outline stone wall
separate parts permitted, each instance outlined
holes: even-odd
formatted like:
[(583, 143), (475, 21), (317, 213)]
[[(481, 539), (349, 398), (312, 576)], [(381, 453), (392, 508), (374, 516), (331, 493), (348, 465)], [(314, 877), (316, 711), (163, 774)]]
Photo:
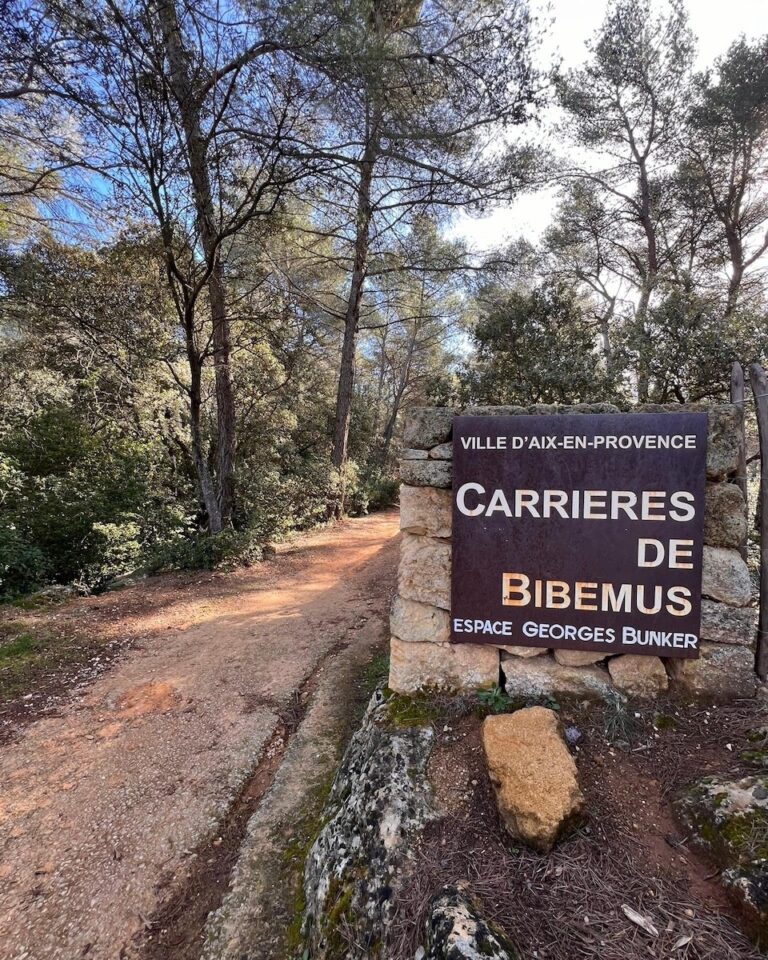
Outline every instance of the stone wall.
[(757, 621), (749, 573), (741, 552), (747, 540), (747, 510), (740, 488), (734, 482), (743, 436), (742, 409), (733, 405), (637, 405), (633, 412), (704, 410), (709, 417), (700, 653), (698, 660), (667, 659), (629, 654), (607, 657), (598, 652), (548, 651), (540, 648), (450, 643), (452, 480), (452, 427), (454, 415), (504, 415), (566, 413), (621, 413), (613, 404), (582, 404), (569, 407), (473, 407), (460, 411), (447, 408), (413, 408), (406, 422), (401, 467), (401, 519), (402, 541), (397, 594), (392, 606), (390, 688), (403, 694), (431, 688), (474, 690), (503, 683), (511, 696), (563, 695), (602, 696), (612, 691), (638, 696), (654, 696), (669, 689), (686, 697), (727, 700), (755, 695), (754, 650)]

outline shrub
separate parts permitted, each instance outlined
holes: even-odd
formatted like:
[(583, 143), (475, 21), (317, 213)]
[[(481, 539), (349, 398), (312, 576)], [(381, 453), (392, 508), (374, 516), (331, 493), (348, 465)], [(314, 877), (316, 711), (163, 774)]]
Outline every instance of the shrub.
[(148, 570), (154, 573), (169, 570), (196, 570), (243, 565), (250, 565), (263, 559), (263, 545), (252, 530), (237, 531), (228, 529), (216, 534), (198, 533), (191, 536), (181, 537), (160, 546), (154, 551), (148, 563)]
[(5, 520), (0, 520), (0, 597), (10, 597), (29, 592), (45, 582), (49, 572), (48, 564), (41, 550), (26, 541), (14, 524)]

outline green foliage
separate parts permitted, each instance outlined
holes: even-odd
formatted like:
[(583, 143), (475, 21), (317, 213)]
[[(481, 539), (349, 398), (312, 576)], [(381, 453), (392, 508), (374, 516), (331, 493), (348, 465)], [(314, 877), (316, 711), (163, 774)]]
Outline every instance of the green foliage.
[(6, 469), (0, 471), (0, 555), (2, 559), (2, 595), (15, 595), (51, 580), (62, 583), (77, 582), (88, 588), (99, 587), (112, 577), (139, 566), (148, 548), (183, 526), (183, 516), (168, 490), (159, 489), (165, 470), (160, 446), (148, 441), (135, 441), (107, 428), (96, 434), (80, 412), (68, 406), (57, 405), (43, 409), (23, 425), (9, 430), (0, 443), (0, 454)]
[(466, 369), (463, 379), (466, 400), (482, 404), (572, 403), (586, 401), (603, 401), (616, 396), (616, 388), (610, 374), (603, 369), (592, 326), (576, 296), (563, 285), (544, 284), (528, 292), (491, 290), (482, 298), (480, 318), (474, 330), (477, 353)]
[(4, 517), (0, 520), (0, 597), (19, 595), (30, 591), (46, 581), (49, 568), (44, 555), (40, 549), (26, 541), (12, 522)]
[(497, 685), (488, 690), (479, 692), (477, 698), (483, 706), (487, 708), (491, 714), (495, 714), (508, 712), (514, 703), (513, 699), (508, 696), (504, 688)]
[(155, 573), (166, 570), (196, 570), (232, 567), (239, 565), (250, 565), (262, 559), (264, 546), (254, 537), (252, 530), (236, 531), (232, 529), (226, 529), (216, 534), (200, 533), (190, 536), (181, 536), (176, 539), (161, 545), (152, 553), (147, 563), (149, 571)]

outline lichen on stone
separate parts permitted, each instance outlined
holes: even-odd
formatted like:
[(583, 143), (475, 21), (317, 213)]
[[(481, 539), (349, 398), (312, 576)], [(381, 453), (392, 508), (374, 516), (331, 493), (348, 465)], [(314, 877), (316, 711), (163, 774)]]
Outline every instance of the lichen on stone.
[(463, 892), (453, 887), (447, 887), (435, 896), (431, 902), (426, 924), (427, 944), (423, 960), (520, 960), (520, 955), (511, 940), (501, 931), (483, 919), (477, 908)]
[(390, 715), (391, 699), (378, 690), (373, 696), (361, 726), (353, 736), (333, 784), (324, 815), (325, 824), (307, 856), (304, 883), (305, 916), (304, 941), (312, 960), (380, 958), (399, 868), (409, 856), (416, 835), (435, 814), (426, 768), (435, 735), (429, 723), (394, 723)]
[(755, 931), (758, 944), (764, 946), (768, 941), (768, 775), (753, 775), (737, 781), (728, 781), (713, 777), (704, 778), (693, 785), (675, 803), (675, 810), (678, 817), (691, 834), (692, 841), (722, 869), (722, 881), (733, 898), (742, 906)]

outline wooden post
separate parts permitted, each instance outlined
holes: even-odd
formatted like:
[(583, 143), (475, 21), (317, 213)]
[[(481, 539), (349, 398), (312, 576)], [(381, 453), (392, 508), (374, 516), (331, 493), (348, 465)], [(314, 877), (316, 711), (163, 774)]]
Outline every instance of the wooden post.
[(758, 634), (756, 656), (756, 671), (761, 680), (765, 681), (768, 674), (768, 379), (761, 365), (755, 363), (750, 365), (750, 378), (757, 418), (760, 452), (760, 476), (759, 495), (760, 521), (760, 588)]
[[(744, 372), (741, 364), (736, 360), (732, 366), (730, 386), (730, 397), (731, 403), (739, 405), (744, 415), (746, 411), (744, 406), (745, 394)], [(748, 498), (745, 430), (743, 427), (737, 474), (735, 481), (742, 491), (748, 516)], [(746, 560), (748, 552), (746, 543), (741, 546), (742, 557)]]

